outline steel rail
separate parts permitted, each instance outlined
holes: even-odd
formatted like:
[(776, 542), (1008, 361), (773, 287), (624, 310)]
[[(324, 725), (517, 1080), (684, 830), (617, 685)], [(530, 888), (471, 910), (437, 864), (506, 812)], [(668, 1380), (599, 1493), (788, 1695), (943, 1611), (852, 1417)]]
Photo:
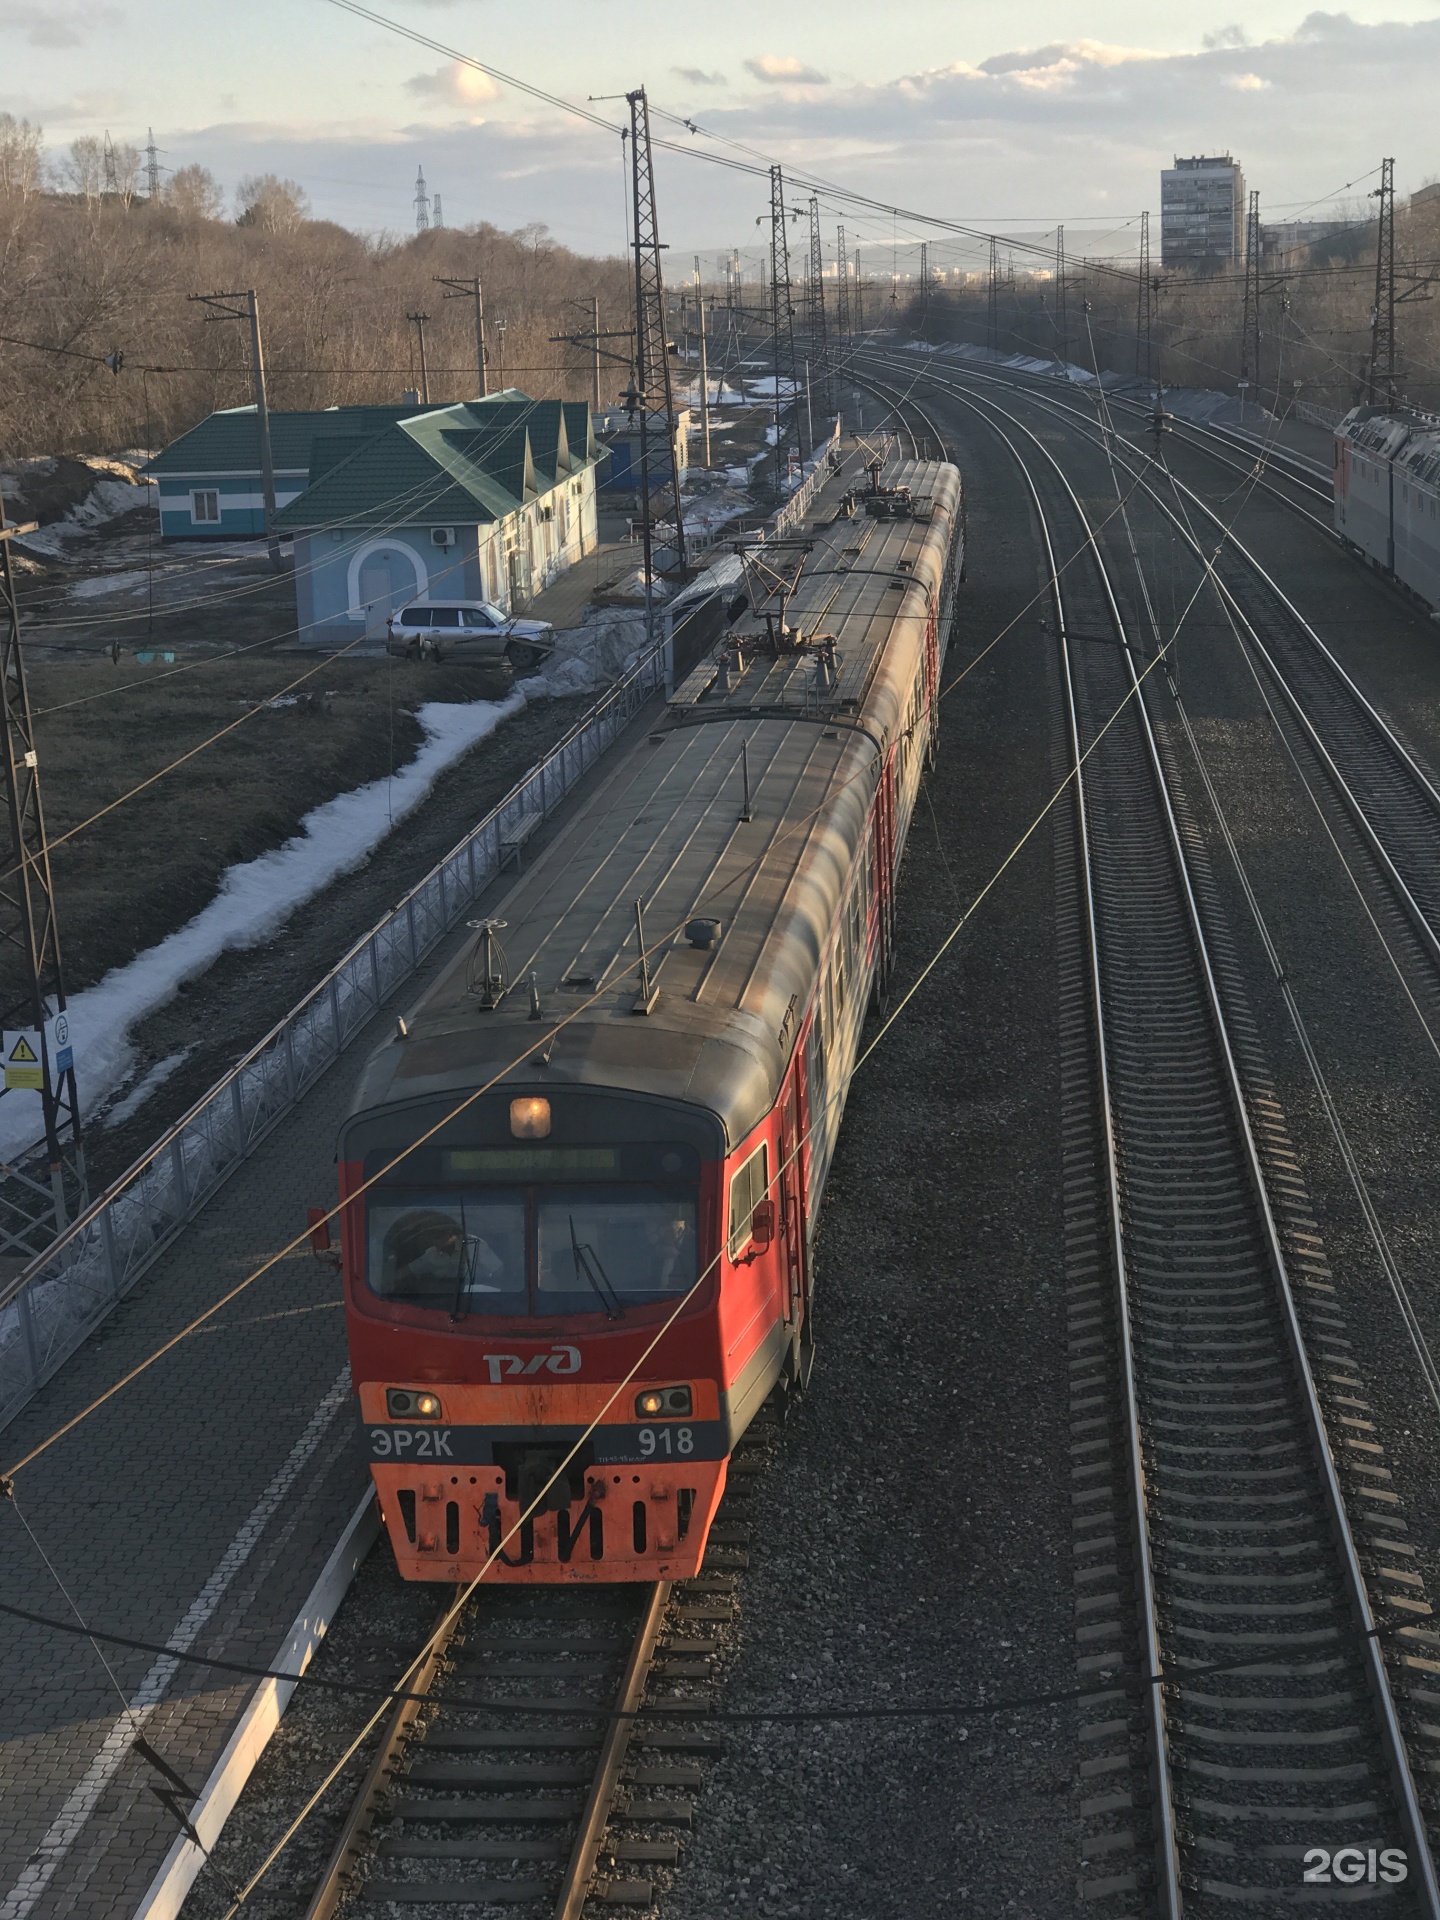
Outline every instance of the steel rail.
[[(1117, 455), (1117, 464), (1131, 476), (1175, 529), (1214, 584), (1292, 712), (1328, 778), (1433, 963), (1440, 969), (1440, 915), (1433, 918), (1416, 898), (1384, 836), (1323, 737), (1299, 693), (1235, 595), (1184, 520), (1130, 461)], [(1389, 724), (1261, 562), (1199, 494), (1171, 475), (1172, 484), (1219, 528), (1228, 547), (1245, 562), (1288, 619), (1329, 668), (1344, 695), (1354, 703), (1414, 791), (1413, 796), (1440, 821), (1440, 792)], [(1052, 415), (1067, 414), (1079, 421), (1082, 437), (1104, 450), (1104, 427), (1098, 438), (1092, 433), (1093, 419), (1048, 397), (1026, 393)]]
[(615, 1717), (607, 1729), (562, 1885), (554, 1906), (554, 1920), (578, 1920), (592, 1888), (598, 1859), (615, 1798), (634, 1723), (632, 1717), (643, 1697), (663, 1619), (672, 1590), (669, 1582), (656, 1583), (647, 1601), (615, 1700)]
[[(1126, 637), (1124, 622), (1093, 528), (1057, 458), (1024, 422), (987, 396), (957, 394), (953, 395), (978, 416), (1005, 442), (1021, 468), (1045, 529), (1033, 473), (1006, 431), (990, 415), (997, 415), (1029, 440), (1054, 473), (1085, 534), (1126, 669), (1179, 884), (1236, 1131), (1243, 1150), (1297, 1384), (1300, 1389), (1313, 1460), (1319, 1472), (1332, 1539), (1338, 1550), (1343, 1585), (1363, 1640), (1363, 1664), (1397, 1807), (1402, 1817), (1424, 1907), (1431, 1920), (1440, 1915), (1440, 1891), (1413, 1776), (1333, 1458), (1321, 1404), (1306, 1350), (1281, 1239), (1270, 1201), (1264, 1168), (1250, 1123), (1242, 1076), (1233, 1050), (1167, 776), (1153, 728), (1145, 688)], [(1127, 1363), (1126, 1411), (1139, 1406), (1133, 1373), (1134, 1341), (1127, 1342), (1128, 1314), (1120, 1315), (1122, 1353)], [(1117, 1164), (1113, 1152), (1106, 1152), (1111, 1218), (1123, 1220)], [(1087, 842), (1082, 838), (1087, 916), (1094, 916), (1095, 883)], [(1126, 1422), (1131, 1459), (1139, 1457), (1139, 1414)], [(1067, 694), (1073, 711), (1073, 662), (1065, 647)], [(1178, 1873), (1173, 1893), (1162, 1881), (1162, 1897), (1178, 1902), (1168, 1912), (1180, 1913)], [(1105, 1116), (1107, 1149), (1115, 1136), (1109, 1109)], [(1097, 1008), (1103, 995), (1100, 976), (1092, 972)], [(1092, 970), (1099, 958), (1099, 942), (1091, 938)], [(1104, 1024), (1098, 1028), (1097, 1055), (1104, 1051)], [(1053, 565), (1053, 547), (1046, 529), (1045, 544)]]
[(358, 1865), (365, 1853), (373, 1824), (392, 1785), (395, 1768), (401, 1758), (422, 1703), (416, 1696), (428, 1695), (438, 1674), (442, 1671), (447, 1651), (463, 1616), (447, 1604), (432, 1638), (427, 1655), (408, 1683), (410, 1697), (397, 1702), (382, 1731), (379, 1747), (358, 1791), (306, 1911), (303, 1920), (329, 1920), (350, 1890)]

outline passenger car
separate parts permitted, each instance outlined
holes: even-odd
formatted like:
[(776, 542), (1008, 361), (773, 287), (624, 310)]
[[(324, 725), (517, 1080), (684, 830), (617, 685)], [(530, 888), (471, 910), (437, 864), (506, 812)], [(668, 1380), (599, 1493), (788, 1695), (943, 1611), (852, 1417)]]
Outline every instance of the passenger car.
[(387, 626), (387, 650), (394, 655), (464, 664), (493, 664), (507, 657), (516, 668), (534, 667), (554, 646), (554, 628), (549, 622), (510, 617), (488, 601), (414, 602), (392, 615)]

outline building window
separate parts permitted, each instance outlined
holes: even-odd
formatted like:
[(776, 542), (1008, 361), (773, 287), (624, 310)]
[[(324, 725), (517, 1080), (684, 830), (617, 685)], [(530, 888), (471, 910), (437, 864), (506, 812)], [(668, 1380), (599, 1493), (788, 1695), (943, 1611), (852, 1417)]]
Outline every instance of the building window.
[(192, 521), (198, 524), (218, 524), (221, 518), (218, 499), (218, 492), (214, 490), (195, 490), (191, 497), (192, 504), (191, 513)]

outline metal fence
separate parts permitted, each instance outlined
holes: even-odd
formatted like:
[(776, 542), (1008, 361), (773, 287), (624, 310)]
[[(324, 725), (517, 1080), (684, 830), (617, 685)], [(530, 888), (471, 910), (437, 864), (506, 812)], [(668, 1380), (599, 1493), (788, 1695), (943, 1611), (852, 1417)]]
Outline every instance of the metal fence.
[(0, 1428), (8, 1422), (129, 1290), (274, 1126), (289, 1113), (393, 992), (404, 983), (499, 873), (508, 843), (526, 816), (551, 814), (650, 699), (664, 687), (666, 641), (645, 654), (520, 782), (293, 1010), (56, 1241), (0, 1290)]

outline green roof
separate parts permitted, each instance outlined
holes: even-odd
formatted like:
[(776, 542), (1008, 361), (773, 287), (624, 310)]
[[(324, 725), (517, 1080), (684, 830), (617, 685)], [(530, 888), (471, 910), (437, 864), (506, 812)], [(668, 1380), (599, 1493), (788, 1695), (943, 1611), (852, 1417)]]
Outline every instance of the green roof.
[[(146, 464), (142, 471), (153, 475), (184, 474), (259, 473), (260, 463), (256, 408), (252, 405), (215, 412)], [(424, 412), (445, 410), (438, 402), (433, 407), (403, 406), (358, 406), (296, 411), (271, 411), (269, 415), (272, 461), (277, 472), (307, 472), (310, 466), (313, 445), (318, 436), (357, 435), (368, 438), (392, 424)]]
[(357, 446), (346, 448), (334, 414), (330, 431), (317, 440), (308, 488), (277, 515), (277, 526), (289, 530), (340, 523), (401, 525), (452, 522), (483, 524), (500, 520), (600, 456), (586, 404), (533, 400), (514, 389), (501, 394), (387, 421)]

